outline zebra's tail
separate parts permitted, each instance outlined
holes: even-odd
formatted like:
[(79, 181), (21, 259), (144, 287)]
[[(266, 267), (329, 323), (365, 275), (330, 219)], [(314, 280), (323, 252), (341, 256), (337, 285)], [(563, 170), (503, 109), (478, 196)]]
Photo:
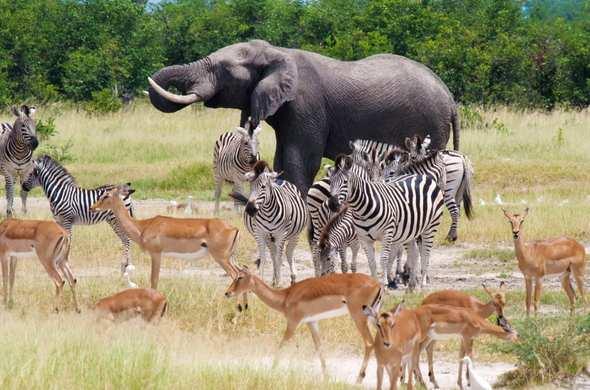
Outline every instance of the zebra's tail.
[(311, 222), (311, 218), (309, 218), (307, 233), (307, 237), (308, 243), (309, 244), (311, 248), (311, 246), (313, 242), (314, 232), (315, 234), (313, 223)]
[(248, 200), (249, 199), (242, 194), (234, 191), (229, 194), (230, 197), (239, 203), (244, 206), (247, 204)]
[(465, 156), (463, 156), (463, 177), (458, 191), (457, 192), (457, 197), (456, 201), (459, 205), (462, 199), (464, 208), (466, 215), (468, 219), (473, 219), (473, 206), (471, 194), (471, 185), (473, 174), (473, 168), (471, 163), (469, 159)]

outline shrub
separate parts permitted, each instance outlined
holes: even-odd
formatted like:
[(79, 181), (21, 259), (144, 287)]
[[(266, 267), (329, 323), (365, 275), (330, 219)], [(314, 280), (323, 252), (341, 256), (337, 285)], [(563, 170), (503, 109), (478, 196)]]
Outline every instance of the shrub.
[(37, 121), (36, 126), (36, 132), (38, 137), (40, 141), (46, 141), (58, 133), (55, 124), (55, 118), (51, 117), (45, 120), (41, 120)]
[(122, 103), (120, 99), (112, 93), (110, 89), (103, 89), (103, 90), (92, 92), (92, 98), (85, 106), (86, 111), (92, 114), (102, 114), (114, 112), (119, 111), (122, 107)]

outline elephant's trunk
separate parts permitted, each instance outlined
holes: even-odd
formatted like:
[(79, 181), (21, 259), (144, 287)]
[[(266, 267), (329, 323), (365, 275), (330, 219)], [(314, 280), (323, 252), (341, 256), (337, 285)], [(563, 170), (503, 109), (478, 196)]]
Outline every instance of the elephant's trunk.
[[(153, 74), (148, 80), (150, 84), (149, 91), (150, 102), (159, 110), (168, 113), (175, 112), (193, 103), (205, 100), (210, 97), (206, 91), (201, 92), (194, 89), (199, 80), (199, 77), (206, 77), (203, 60), (184, 65), (175, 65), (166, 67)], [(180, 95), (167, 91), (170, 86), (173, 86), (186, 95)]]

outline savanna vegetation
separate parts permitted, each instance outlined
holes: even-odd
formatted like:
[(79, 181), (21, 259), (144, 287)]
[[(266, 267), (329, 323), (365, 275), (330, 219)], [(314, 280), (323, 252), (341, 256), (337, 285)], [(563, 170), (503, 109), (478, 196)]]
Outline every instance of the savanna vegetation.
[(590, 104), (590, 54), (587, 44), (590, 39), (590, 3), (582, 0), (470, 0), (464, 1), (442, 0), (239, 0), (170, 0), (154, 2), (123, 0), (0, 0), (0, 106), (27, 99), (35, 103), (59, 100), (77, 101), (90, 112), (114, 111), (120, 108), (122, 102), (146, 88), (146, 77), (163, 65), (193, 61), (229, 44), (252, 39), (264, 39), (279, 46), (307, 49), (345, 60), (354, 60), (378, 53), (395, 53), (421, 61), (437, 72), (461, 103), (484, 105), (506, 104), (529, 108), (551, 109), (557, 106), (584, 107)]

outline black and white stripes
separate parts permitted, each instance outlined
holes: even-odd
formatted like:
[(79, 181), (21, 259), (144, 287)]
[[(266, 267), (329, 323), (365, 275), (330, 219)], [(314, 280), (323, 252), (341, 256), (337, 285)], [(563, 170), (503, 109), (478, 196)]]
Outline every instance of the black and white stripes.
[(127, 194), (124, 199), (125, 204), (132, 216), (131, 200), (129, 195), (130, 183), (118, 185), (107, 185), (91, 189), (80, 188), (76, 183), (74, 178), (65, 168), (48, 156), (44, 156), (33, 160), (33, 168), (30, 174), (22, 186), (24, 191), (28, 191), (37, 186), (41, 187), (49, 201), (51, 211), (56, 221), (71, 235), (72, 226), (76, 224), (87, 225), (96, 224), (105, 221), (111, 226), (123, 244), (123, 259), (121, 265), (122, 275), (127, 278), (127, 283), (131, 284), (128, 272), (133, 267), (130, 261), (129, 248), (130, 242), (128, 237), (118, 220), (111, 211), (91, 212), (91, 207), (103, 193), (116, 187), (123, 189)]
[(258, 246), (260, 274), (262, 275), (266, 259), (266, 250), (269, 249), (273, 264), (273, 285), (277, 286), (280, 282), (283, 250), (285, 251), (290, 270), (291, 283), (295, 282), (296, 276), (293, 261), (293, 253), (297, 244), (299, 236), (308, 223), (308, 215), (305, 203), (298, 189), (292, 183), (279, 179), (277, 173), (271, 171), (265, 161), (258, 161), (255, 165), (253, 171), (246, 174), (246, 178), (251, 182), (251, 192), (246, 205), (244, 216), (244, 223), (248, 230), (254, 237)]
[(215, 184), (215, 213), (219, 212), (219, 201), (223, 183), (227, 182), (233, 185), (233, 192), (242, 193), (242, 183), (244, 180), (244, 175), (251, 170), (253, 165), (257, 161), (258, 147), (258, 134), (262, 128), (258, 127), (251, 132), (243, 128), (239, 127), (232, 131), (224, 133), (215, 142), (213, 164)]
[[(36, 107), (31, 107), (24, 105), (19, 108), (13, 106), (12, 113), (17, 117), (13, 125), (6, 123), (0, 124), (0, 172), (5, 178), (5, 182), (7, 205), (7, 216), (11, 217), (13, 213), (14, 184), (17, 177), (22, 182), (30, 171), (32, 166), (31, 162), (32, 154), (38, 145), (38, 141), (36, 135), (36, 126), (33, 118)], [(27, 212), (26, 204), (27, 192), (21, 190), (21, 195), (23, 214)]]

